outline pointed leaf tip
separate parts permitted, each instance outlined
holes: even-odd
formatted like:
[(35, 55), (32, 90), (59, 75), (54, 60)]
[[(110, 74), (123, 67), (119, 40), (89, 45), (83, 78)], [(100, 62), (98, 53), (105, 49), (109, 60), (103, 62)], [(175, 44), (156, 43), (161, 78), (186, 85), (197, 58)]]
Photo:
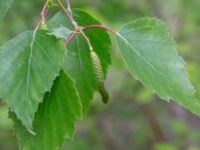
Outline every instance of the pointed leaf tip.
[(54, 80), (58, 75), (65, 57), (65, 49), (63, 45), (53, 36), (47, 35), (47, 31), (41, 30), (35, 34), (31, 31), (24, 32), (8, 42), (0, 48), (0, 81), (1, 79), (0, 88), (0, 97), (7, 103), (10, 108), (17, 116), (27, 128), (31, 132), (33, 132), (32, 125), (32, 120), (33, 122), (35, 112), (37, 111), (38, 105), (43, 99), (44, 94), (51, 89)]
[(176, 49), (176, 45), (169, 33), (165, 24), (161, 21), (155, 18), (150, 18), (146, 17), (129, 23), (122, 28), (118, 37), (118, 41), (121, 53), (124, 60), (132, 75), (142, 82), (145, 87), (152, 91), (154, 91), (163, 99), (167, 100), (172, 99), (174, 100), (194, 113), (200, 116), (200, 106), (199, 102), (195, 97), (194, 93), (195, 93), (194, 89), (189, 80), (187, 72), (184, 69), (184, 62), (182, 58), (178, 54)]

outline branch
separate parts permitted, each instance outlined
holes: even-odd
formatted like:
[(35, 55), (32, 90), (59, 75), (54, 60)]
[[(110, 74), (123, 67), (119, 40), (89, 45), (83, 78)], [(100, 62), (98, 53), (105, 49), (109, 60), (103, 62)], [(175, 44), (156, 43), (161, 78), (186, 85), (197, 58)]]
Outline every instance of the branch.
[(90, 41), (90, 40), (85, 33), (81, 30), (80, 29), (80, 33), (83, 37), (87, 43), (89, 47), (90, 51), (93, 51), (93, 47)]
[(104, 26), (100, 25), (91, 25), (83, 27), (82, 31), (83, 30), (94, 29), (94, 28), (99, 29), (103, 29), (110, 32), (116, 34), (120, 34), (118, 32), (111, 28), (108, 28)]
[[(72, 14), (71, 16), (71, 12), (70, 1), (68, 0), (66, 0), (67, 5), (68, 9), (65, 9), (65, 8), (61, 1), (60, 0), (56, 0), (59, 6), (65, 13), (70, 22), (73, 26), (75, 31), (81, 34), (87, 43), (90, 49), (90, 51), (93, 51), (93, 48), (91, 43), (89, 39), (83, 31), (81, 27), (79, 27), (75, 20), (74, 21)], [(73, 40), (73, 39), (77, 34), (78, 33), (73, 33), (75, 34), (72, 34), (70, 38), (65, 42), (65, 46), (66, 45)]]
[(49, 7), (48, 6), (49, 0), (47, 0), (44, 6), (43, 7), (43, 8), (40, 14), (41, 16), (41, 18), (34, 31), (34, 32), (38, 32), (36, 31), (43, 25), (45, 20), (48, 13)]
[(67, 8), (71, 15), (71, 9), (70, 0), (66, 0)]
[[(68, 9), (67, 8), (66, 10), (64, 6), (60, 0), (56, 0), (58, 5), (65, 13), (70, 22), (76, 31), (77, 30), (78, 30), (79, 27), (75, 20), (73, 18), (71, 14), (71, 9), (69, 4), (68, 7)], [(67, 0), (67, 3), (69, 3), (69, 0)], [(68, 10), (69, 9), (70, 7), (70, 10)]]
[(72, 33), (70, 37), (69, 37), (65, 43), (65, 46), (71, 42), (75, 37), (78, 33), (79, 32), (76, 32)]

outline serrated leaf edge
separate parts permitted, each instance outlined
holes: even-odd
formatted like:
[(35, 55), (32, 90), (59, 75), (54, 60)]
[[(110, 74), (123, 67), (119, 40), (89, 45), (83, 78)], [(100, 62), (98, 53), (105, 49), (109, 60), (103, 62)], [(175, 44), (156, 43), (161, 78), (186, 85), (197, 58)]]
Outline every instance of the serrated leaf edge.
[[(118, 31), (117, 37), (118, 37), (125, 41), (128, 45), (132, 47), (128, 41), (124, 38), (122, 34), (120, 34), (120, 32), (124, 27), (128, 25), (136, 22), (141, 20), (145, 20), (156, 21), (154, 22), (164, 27), (163, 28), (163, 29), (166, 34), (167, 32), (167, 35), (165, 35), (169, 38), (169, 42), (170, 40), (175, 46), (175, 51), (177, 55), (177, 56), (183, 64), (179, 69), (180, 70), (184, 71), (185, 74), (187, 79), (188, 79), (189, 84), (191, 85), (192, 91), (191, 95), (194, 95), (195, 102), (196, 101), (199, 103), (197, 103), (200, 108), (200, 104), (198, 100), (196, 98), (195, 94), (196, 92), (189, 79), (190, 79), (188, 72), (185, 70), (185, 66), (186, 64), (182, 57), (178, 54), (177, 47), (177, 45), (173, 38), (171, 36), (167, 26), (165, 22), (162, 21), (162, 20), (155, 17), (143, 17), (145, 18), (140, 18), (133, 21), (127, 23), (121, 27), (119, 33)], [(150, 91), (151, 91), (155, 94), (157, 95), (162, 99), (166, 100), (168, 102), (173, 99), (171, 96), (165, 97), (157, 93), (155, 89), (152, 88), (152, 89), (149, 87), (144, 83), (136, 76), (134, 76), (134, 78), (142, 83), (145, 87), (146, 88)], [(132, 72), (129, 68), (125, 60), (123, 59), (125, 58), (122, 58), (126, 66), (127, 69), (128, 67), (129, 72)], [(196, 111), (194, 111), (195, 113), (200, 115), (200, 113)], [(183, 104), (180, 104), (179, 102), (179, 104), (183, 106)]]

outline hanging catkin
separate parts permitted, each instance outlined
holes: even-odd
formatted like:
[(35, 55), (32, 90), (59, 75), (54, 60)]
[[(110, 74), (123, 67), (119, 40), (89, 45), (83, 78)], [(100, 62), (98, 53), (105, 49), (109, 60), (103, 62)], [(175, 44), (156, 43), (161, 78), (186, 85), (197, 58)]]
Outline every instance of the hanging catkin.
[(102, 97), (102, 101), (105, 103), (108, 103), (109, 99), (109, 95), (105, 87), (103, 73), (101, 64), (99, 58), (96, 53), (92, 50), (91, 49), (90, 53), (92, 61), (95, 74), (96, 75), (97, 85), (98, 90)]

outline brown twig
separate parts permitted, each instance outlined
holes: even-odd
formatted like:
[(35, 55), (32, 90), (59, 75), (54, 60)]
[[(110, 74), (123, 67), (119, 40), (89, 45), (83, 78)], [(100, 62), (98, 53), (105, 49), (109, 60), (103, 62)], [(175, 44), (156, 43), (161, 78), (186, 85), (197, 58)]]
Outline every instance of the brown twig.
[[(59, 6), (65, 13), (67, 17), (71, 23), (74, 28), (75, 31), (81, 34), (87, 43), (89, 47), (90, 50), (93, 51), (93, 48), (91, 43), (89, 39), (83, 31), (81, 27), (79, 27), (75, 20), (74, 21), (72, 14), (71, 16), (71, 12), (70, 1), (68, 0), (66, 0), (67, 5), (67, 9), (65, 9), (65, 8), (61, 1), (59, 0), (57, 0), (57, 2)], [(77, 34), (72, 34), (72, 35), (65, 43), (65, 44), (70, 42)]]
[(67, 8), (71, 15), (71, 9), (70, 0), (66, 0)]
[(48, 2), (50, 1), (47, 0), (44, 6), (43, 7), (43, 8), (40, 14), (41, 16), (41, 18), (34, 31), (34, 32), (38, 32), (36, 31), (43, 25), (45, 20), (48, 13), (49, 7), (48, 6)]
[[(118, 32), (111, 28), (109, 28), (99, 25), (90, 25), (82, 28), (78, 26), (77, 22), (74, 20), (72, 14), (71, 16), (71, 11), (70, 0), (66, 0), (67, 8), (66, 10), (65, 8), (61, 1), (59, 0), (57, 0), (57, 2), (59, 6), (65, 13), (67, 17), (71, 23), (74, 28), (75, 31), (80, 33), (83, 37), (87, 43), (91, 51), (93, 51), (93, 48), (89, 38), (88, 39), (87, 35), (82, 31), (90, 29), (97, 28), (103, 29), (111, 32), (115, 34), (118, 34)], [(67, 44), (73, 40), (73, 38), (78, 34), (76, 33), (75, 33), (64, 43)]]
[[(91, 25), (83, 27), (80, 29), (83, 31), (91, 29), (102, 29), (108, 31), (117, 35), (120, 34), (118, 32), (111, 28), (108, 28), (104, 26), (100, 25)], [(74, 32), (65, 43), (65, 45), (69, 44), (75, 37), (79, 32)], [(89, 46), (90, 45), (92, 44), (90, 42), (86, 35), (83, 35)]]
[[(76, 22), (73, 18), (70, 12), (71, 11), (70, 4), (68, 7), (67, 5), (68, 9), (66, 9), (65, 8), (61, 1), (60, 0), (56, 0), (59, 6), (65, 13), (70, 22), (76, 31), (79, 27), (78, 24)], [(68, 1), (67, 1), (68, 3), (70, 2)], [(70, 10), (67, 10), (69, 9), (70, 7)]]
[(74, 28), (74, 29), (76, 32), (72, 34), (69, 38), (65, 43), (65, 45), (66, 45), (72, 41), (79, 32), (83, 37), (87, 43), (89, 47), (90, 51), (93, 51), (93, 47), (91, 43), (89, 37), (88, 39), (87, 35), (82, 31), (95, 28), (103, 29), (111, 32), (118, 35), (119, 33), (113, 29), (112, 28), (108, 28), (100, 25), (91, 25), (84, 27), (79, 27), (76, 21), (74, 20), (72, 14), (71, 16), (71, 11), (70, 0), (66, 0), (67, 8), (66, 10), (65, 8), (61, 1), (60, 0), (56, 0), (59, 6), (65, 13), (70, 22)]
[(78, 33), (79, 32), (76, 32), (72, 33), (70, 37), (69, 37), (65, 43), (65, 46), (71, 42), (75, 37)]
[(86, 26), (82, 28), (82, 30), (95, 29), (93, 28), (99, 29), (103, 29), (112, 33), (117, 34), (118, 34), (118, 32), (111, 28), (108, 28), (104, 26), (100, 25), (88, 25), (90, 26)]

